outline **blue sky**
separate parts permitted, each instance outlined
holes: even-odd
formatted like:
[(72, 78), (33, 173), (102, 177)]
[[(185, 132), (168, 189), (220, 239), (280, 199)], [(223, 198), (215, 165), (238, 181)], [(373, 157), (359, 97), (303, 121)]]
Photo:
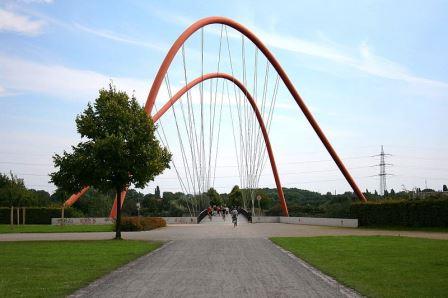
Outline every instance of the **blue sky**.
[[(278, 59), (362, 189), (378, 189), (378, 167), (371, 167), (380, 161), (375, 156), (383, 144), (393, 166), (389, 168), (388, 186), (397, 189), (428, 186), (437, 189), (448, 183), (448, 147), (446, 117), (448, 113), (448, 2), (442, 1), (281, 1), (197, 1), (0, 1), (0, 172), (13, 172), (24, 178), (29, 187), (54, 190), (46, 175), (52, 170), (51, 157), (79, 141), (73, 120), (112, 78), (118, 88), (135, 93), (140, 103), (144, 103), (155, 74), (170, 46), (187, 26), (202, 17), (218, 15), (232, 18), (254, 31)], [(343, 192), (349, 188), (283, 85), (279, 87), (279, 96), (270, 134), (283, 184), (322, 192), (331, 191)], [(215, 186), (221, 191), (228, 191), (233, 184), (238, 184), (237, 172), (232, 165), (235, 159), (231, 140), (230, 119), (226, 115), (222, 123), (223, 137), (219, 146), (221, 155)], [(205, 69), (214, 72), (220, 26), (205, 28)], [(200, 59), (200, 34), (195, 34), (186, 46), (190, 78), (197, 76)], [(173, 171), (168, 171), (144, 191), (151, 191), (157, 183), (164, 190), (180, 190)], [(174, 90), (182, 85), (182, 66), (178, 56), (169, 72)], [(275, 186), (270, 170), (266, 165), (259, 186)], [(175, 135), (174, 120), (168, 116), (163, 120), (169, 135)], [(239, 36), (229, 31), (232, 46), (236, 53), (240, 44)], [(175, 161), (179, 159), (178, 148), (173, 138), (172, 145)], [(163, 104), (167, 94), (161, 91), (157, 104)], [(248, 44), (248, 57), (252, 54)], [(234, 71), (241, 77), (241, 70)]]

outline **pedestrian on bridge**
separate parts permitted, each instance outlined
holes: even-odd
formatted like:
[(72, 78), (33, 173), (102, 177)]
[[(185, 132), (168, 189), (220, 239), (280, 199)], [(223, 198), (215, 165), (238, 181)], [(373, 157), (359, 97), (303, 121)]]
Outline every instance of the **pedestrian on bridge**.
[(212, 207), (210, 206), (208, 206), (207, 210), (207, 214), (209, 218), (210, 221), (212, 221)]
[(237, 222), (238, 212), (236, 208), (234, 208), (231, 213), (232, 215), (232, 221), (234, 225), (235, 228), (237, 226)]

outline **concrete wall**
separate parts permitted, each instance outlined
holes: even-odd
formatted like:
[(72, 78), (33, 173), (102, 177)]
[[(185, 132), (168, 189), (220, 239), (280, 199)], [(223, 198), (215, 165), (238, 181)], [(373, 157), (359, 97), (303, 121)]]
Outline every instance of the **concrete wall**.
[(166, 222), (168, 225), (171, 224), (196, 224), (197, 222), (197, 218), (195, 217), (162, 217)]
[(329, 218), (322, 218), (300, 217), (287, 217), (279, 216), (281, 217), (269, 216), (265, 216), (259, 217), (257, 216), (252, 218), (252, 223), (284, 223), (288, 224), (309, 225), (327, 226), (346, 227), (350, 227), (354, 228), (358, 227), (358, 219)]
[[(109, 218), (64, 218), (64, 225), (96, 225), (113, 224), (115, 221)], [(197, 217), (161, 217), (169, 224), (197, 224)], [(61, 225), (61, 218), (51, 218), (51, 225)]]
[(280, 221), (279, 216), (254, 216), (256, 217), (252, 217), (252, 223), (279, 223)]
[(358, 220), (356, 219), (329, 218), (322, 218), (300, 217), (279, 217), (281, 223), (295, 224), (308, 225), (329, 226), (344, 227), (351, 227), (355, 228), (358, 227)]
[[(64, 224), (67, 225), (98, 225), (113, 224), (114, 220), (110, 218), (64, 218)], [(62, 219), (60, 218), (52, 218), (51, 220), (51, 224), (54, 225), (60, 225)]]

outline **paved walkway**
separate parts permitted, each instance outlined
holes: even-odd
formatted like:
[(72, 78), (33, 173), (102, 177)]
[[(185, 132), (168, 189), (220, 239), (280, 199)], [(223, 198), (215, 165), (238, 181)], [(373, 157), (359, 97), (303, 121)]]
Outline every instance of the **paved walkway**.
[(310, 270), (304, 264), (288, 255), (266, 239), (210, 239), (206, 240), (180, 240), (169, 243), (157, 251), (127, 265), (97, 281), (86, 288), (80, 290), (72, 296), (79, 297), (258, 297), (329, 297), (344, 296), (344, 290), (353, 293), (335, 283), (327, 282), (320, 276)]
[[(162, 241), (173, 240), (200, 239), (239, 238), (266, 238), (278, 236), (293, 237), (304, 237), (333, 235), (337, 236), (344, 235), (367, 236), (377, 235), (398, 236), (415, 237), (448, 240), (448, 233), (415, 231), (397, 231), (366, 229), (345, 228), (288, 224), (276, 223), (258, 223), (256, 224), (240, 224), (236, 229), (231, 225), (221, 225), (203, 224), (195, 225), (191, 224), (183, 225), (170, 225), (166, 227), (150, 231), (140, 232), (124, 232), (122, 236), (126, 239), (141, 240), (158, 240)], [(22, 241), (45, 240), (91, 240), (110, 239), (114, 237), (114, 232), (93, 232), (91, 233), (33, 233), (11, 234), (0, 234), (0, 241)]]

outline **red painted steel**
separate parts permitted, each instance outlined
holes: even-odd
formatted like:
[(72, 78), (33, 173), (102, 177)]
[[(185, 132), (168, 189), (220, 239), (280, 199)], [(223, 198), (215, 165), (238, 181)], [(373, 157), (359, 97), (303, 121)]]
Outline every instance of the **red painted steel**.
[(267, 131), (260, 112), (253, 97), (242, 83), (234, 77), (228, 74), (222, 73), (211, 73), (199, 77), (189, 83), (176, 93), (153, 117), (152, 116), (154, 123), (180, 98), (189, 90), (201, 82), (211, 79), (220, 78), (228, 80), (235, 84), (243, 93), (249, 102), (256, 116), (258, 122), (260, 126), (265, 143), (276, 185), (276, 186), (284, 217), (289, 215), (287, 206), (279, 176), (273, 152)]
[(184, 31), (174, 43), (167, 54), (159, 69), (149, 93), (145, 107), (146, 112), (150, 114), (152, 110), (161, 85), (170, 65), (176, 54), (187, 39), (196, 31), (210, 24), (221, 24), (229, 26), (240, 32), (253, 42), (266, 57), (275, 69), (309, 122), (338, 167), (353, 190), (361, 201), (366, 202), (367, 200), (348, 171), (311, 113), (278, 61), (258, 37), (245, 27), (231, 19), (217, 16), (214, 16), (201, 19), (193, 24)]
[[(116, 218), (117, 210), (117, 196), (115, 196), (115, 199), (112, 207), (110, 213), (109, 218)], [(125, 190), (121, 192), (121, 206), (122, 208), (126, 195), (127, 191), (127, 187)]]
[(89, 187), (88, 185), (87, 187), (85, 187), (79, 192), (70, 196), (70, 198), (65, 201), (63, 205), (65, 207), (69, 207), (73, 205), (76, 201), (88, 191)]

